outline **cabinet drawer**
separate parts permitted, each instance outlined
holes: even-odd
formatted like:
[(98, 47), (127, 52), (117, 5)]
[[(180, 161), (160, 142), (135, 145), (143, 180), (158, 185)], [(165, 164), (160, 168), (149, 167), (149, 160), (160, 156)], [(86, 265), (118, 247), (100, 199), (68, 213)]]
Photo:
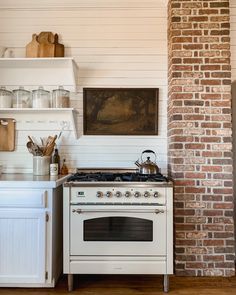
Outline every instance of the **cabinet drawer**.
[(0, 207), (26, 207), (41, 208), (45, 208), (46, 204), (47, 196), (47, 191), (45, 190), (31, 189), (32, 190), (20, 189), (1, 189), (0, 192)]

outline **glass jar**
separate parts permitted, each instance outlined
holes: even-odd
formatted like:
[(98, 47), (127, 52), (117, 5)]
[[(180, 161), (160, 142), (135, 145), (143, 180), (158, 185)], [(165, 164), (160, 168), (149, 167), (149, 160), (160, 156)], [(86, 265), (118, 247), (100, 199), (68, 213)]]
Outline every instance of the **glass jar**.
[(13, 108), (31, 108), (31, 95), (30, 91), (25, 90), (24, 87), (20, 86), (19, 89), (17, 89), (13, 90), (13, 95), (14, 93), (13, 100)]
[(13, 93), (10, 91), (6, 90), (6, 87), (2, 86), (1, 88), (0, 86), (0, 108), (11, 108), (12, 106), (12, 101)]
[(53, 90), (52, 93), (52, 108), (69, 108), (70, 106), (70, 91), (64, 89), (63, 86), (59, 86), (58, 89)]
[(50, 106), (50, 92), (46, 90), (44, 90), (42, 86), (38, 86), (40, 87), (36, 90), (33, 90), (32, 93), (32, 107), (35, 108), (49, 108)]

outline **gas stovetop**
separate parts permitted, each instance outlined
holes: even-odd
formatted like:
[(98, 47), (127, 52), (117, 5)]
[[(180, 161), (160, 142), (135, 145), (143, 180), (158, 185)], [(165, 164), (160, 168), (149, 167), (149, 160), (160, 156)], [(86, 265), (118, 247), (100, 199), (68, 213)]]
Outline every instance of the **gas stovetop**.
[(67, 182), (167, 182), (169, 181), (167, 177), (166, 177), (160, 173), (154, 174), (141, 174), (137, 172), (87, 172), (77, 172), (68, 178)]
[(70, 198), (71, 204), (79, 204), (88, 205), (101, 203), (108, 205), (115, 204), (117, 205), (121, 203), (124, 205), (133, 204), (140, 205), (149, 204), (164, 204), (166, 199), (165, 188), (174, 186), (171, 181), (161, 173), (151, 174), (142, 174), (135, 170), (116, 169), (108, 170), (104, 168), (100, 170), (96, 169), (84, 169), (82, 170), (78, 169), (76, 173), (70, 176), (63, 186), (68, 189), (73, 188)]

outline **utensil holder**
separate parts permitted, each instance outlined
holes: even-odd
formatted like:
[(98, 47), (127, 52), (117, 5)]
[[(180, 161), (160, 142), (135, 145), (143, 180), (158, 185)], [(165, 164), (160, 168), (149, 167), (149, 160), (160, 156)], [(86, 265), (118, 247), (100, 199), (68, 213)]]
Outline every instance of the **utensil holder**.
[(48, 156), (33, 156), (33, 175), (43, 176), (44, 175), (49, 175), (50, 159), (50, 157)]

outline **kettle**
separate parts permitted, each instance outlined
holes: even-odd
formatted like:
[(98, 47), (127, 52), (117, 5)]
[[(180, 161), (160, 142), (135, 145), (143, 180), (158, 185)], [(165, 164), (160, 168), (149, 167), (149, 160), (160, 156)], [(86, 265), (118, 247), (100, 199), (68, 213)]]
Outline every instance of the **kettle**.
[[(156, 163), (156, 153), (154, 151), (150, 150), (144, 150), (141, 155), (141, 163), (139, 163), (138, 159), (135, 163), (139, 168), (139, 173), (144, 174), (157, 174), (159, 172), (159, 168)], [(153, 163), (150, 159), (150, 157), (147, 157), (147, 159), (144, 163), (143, 158), (143, 154), (146, 153), (151, 153), (155, 155), (155, 159)]]

